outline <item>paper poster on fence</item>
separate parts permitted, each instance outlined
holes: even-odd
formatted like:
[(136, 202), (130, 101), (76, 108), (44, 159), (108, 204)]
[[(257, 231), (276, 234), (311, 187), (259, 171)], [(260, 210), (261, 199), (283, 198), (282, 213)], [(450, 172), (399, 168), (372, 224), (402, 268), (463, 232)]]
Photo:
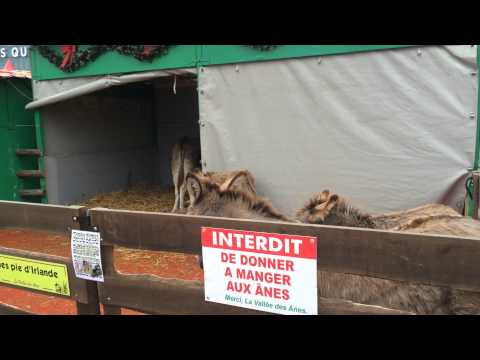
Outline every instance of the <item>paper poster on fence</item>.
[(104, 282), (103, 269), (102, 269), (100, 245), (101, 238), (99, 232), (93, 232), (76, 230), (72, 230), (71, 241), (71, 245), (72, 259), (75, 273), (78, 278), (100, 282)]
[(281, 314), (292, 315), (318, 315), (317, 294), (317, 238), (301, 236), (211, 228), (203, 227), (202, 232), (202, 249), (204, 272), (205, 300), (228, 305)]

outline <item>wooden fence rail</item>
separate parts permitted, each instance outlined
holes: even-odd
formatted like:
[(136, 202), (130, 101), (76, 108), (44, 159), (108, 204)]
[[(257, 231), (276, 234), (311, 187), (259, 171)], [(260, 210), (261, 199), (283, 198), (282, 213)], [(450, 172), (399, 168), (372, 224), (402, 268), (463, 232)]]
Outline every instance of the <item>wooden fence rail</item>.
[(35, 315), (35, 314), (18, 308), (13, 306), (4, 304), (0, 304), (0, 315)]
[[(314, 225), (283, 223), (207, 217), (195, 217), (173, 214), (136, 212), (95, 208), (90, 210), (92, 227), (102, 234), (102, 255), (106, 279), (105, 283), (98, 283), (100, 303), (107, 305), (107, 313), (117, 314), (122, 306), (151, 313), (196, 314), (249, 314), (252, 310), (229, 307), (205, 302), (203, 296), (203, 283), (166, 279), (150, 276), (137, 276), (118, 274), (114, 267), (114, 245), (135, 249), (179, 252), (197, 254), (201, 253), (200, 235), (202, 226), (241, 230), (311, 236), (318, 237), (318, 270), (355, 274), (400, 281), (450, 287), (473, 291), (480, 291), (480, 239), (435, 235), (413, 234), (365, 229), (359, 229)], [(319, 314), (407, 314), (404, 312), (339, 300), (319, 298)]]
[[(120, 246), (132, 249), (179, 252), (193, 254), (201, 254), (200, 236), (202, 227), (208, 227), (310, 236), (318, 238), (317, 264), (319, 270), (368, 276), (400, 281), (438, 286), (447, 286), (458, 289), (480, 292), (480, 239), (436, 235), (414, 234), (364, 229), (207, 217), (196, 217), (174, 214), (137, 212), (96, 208), (89, 211), (83, 207), (65, 207), (0, 201), (0, 228), (12, 228), (35, 229), (69, 236), (72, 229), (100, 231), (102, 238), (102, 258), (105, 282), (97, 283), (76, 278), (71, 259), (21, 250), (0, 247), (0, 254), (64, 264), (68, 267), (71, 296), (77, 302), (78, 314), (99, 314), (99, 303), (104, 305), (105, 314), (119, 314), (122, 307), (153, 314), (267, 314), (259, 311), (229, 306), (205, 301), (203, 282), (161, 278), (150, 275), (129, 275), (117, 273), (114, 266), (114, 246)], [(321, 298), (317, 301), (319, 314), (410, 314), (406, 312), (334, 299)], [(18, 313), (22, 310), (0, 304), (0, 313)]]
[(201, 253), (200, 231), (202, 226), (241, 230), (309, 236), (318, 237), (317, 260), (319, 270), (370, 276), (379, 278), (440, 286), (449, 286), (463, 290), (480, 291), (480, 239), (438, 235), (431, 235), (395, 232), (367, 229), (288, 223), (282, 223), (211, 217), (196, 217), (174, 214), (135, 212), (103, 209), (90, 209), (92, 224), (101, 232), (104, 246), (121, 246), (134, 249), (183, 252), (197, 254)]

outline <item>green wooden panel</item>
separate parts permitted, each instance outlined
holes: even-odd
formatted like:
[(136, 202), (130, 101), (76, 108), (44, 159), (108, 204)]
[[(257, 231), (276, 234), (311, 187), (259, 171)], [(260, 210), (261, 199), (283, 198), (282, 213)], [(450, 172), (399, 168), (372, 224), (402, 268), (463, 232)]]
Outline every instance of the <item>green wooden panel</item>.
[[(31, 82), (27, 79), (22, 79), (11, 78), (7, 79), (0, 79), (0, 192), (0, 200), (25, 201), (18, 193), (21, 188), (29, 189), (39, 188), (40, 184), (39, 179), (21, 179), (16, 176), (16, 172), (20, 170), (33, 170), (38, 168), (38, 163), (36, 157), (18, 157), (15, 152), (17, 148), (36, 148), (34, 117), (33, 112), (25, 111), (25, 106), (32, 98)], [(28, 201), (37, 201), (33, 198)]]
[(17, 184), (17, 180), (13, 166), (12, 144), (13, 132), (9, 130), (4, 128), (0, 128), (0, 196), (0, 200), (15, 200), (15, 193)]
[(13, 138), (14, 133), (11, 128), (8, 106), (8, 97), (7, 93), (8, 89), (6, 79), (0, 79), (0, 200), (14, 200), (14, 194), (16, 183), (16, 177), (14, 172), (12, 152)]
[(415, 45), (282, 45), (270, 51), (261, 51), (244, 46), (232, 45), (206, 45), (202, 55), (201, 64), (223, 64), (245, 62), (275, 60), (289, 58), (317, 56), (351, 53), (356, 52), (373, 51), (409, 47)]
[[(14, 132), (12, 132), (12, 165), (15, 173), (20, 170), (34, 170), (38, 168), (37, 158), (34, 157), (16, 156), (15, 151), (18, 148), (36, 148), (34, 120), (34, 113), (25, 109), (26, 104), (31, 101), (32, 96), (31, 81), (27, 79), (9, 79), (7, 90), (8, 111), (11, 122), (14, 126)], [(39, 179), (21, 179), (17, 178), (16, 189), (14, 196), (16, 200), (23, 200), (18, 195), (18, 190), (25, 189), (39, 188)]]
[[(200, 64), (207, 66), (211, 65), (242, 62), (260, 61), (299, 57), (329, 55), (365, 51), (370, 51), (406, 47), (414, 45), (282, 45), (272, 51), (260, 51), (241, 45), (176, 45), (170, 49), (168, 54), (149, 62), (142, 62), (132, 57), (122, 55), (114, 51), (103, 54), (95, 61), (72, 73), (66, 73), (57, 68), (35, 50), (31, 50), (32, 70), (33, 79), (38, 80), (56, 79), (119, 73), (139, 72), (143, 71), (194, 67)], [(80, 49), (84, 48), (89, 45), (81, 45)], [(58, 50), (58, 45), (52, 45)]]
[(10, 78), (6, 84), (7, 86), (7, 99), (9, 116), (11, 120), (10, 122), (14, 127), (25, 126), (34, 126), (33, 113), (30, 111), (26, 111), (25, 106), (33, 99), (31, 81), (27, 79)]
[[(181, 68), (187, 68), (196, 66), (198, 45), (178, 45), (170, 49), (168, 54), (155, 59), (151, 62), (143, 62), (129, 56), (122, 55), (114, 51), (105, 53), (99, 57), (93, 62), (78, 70), (72, 73), (66, 73), (59, 69), (38, 53), (34, 47), (31, 52), (32, 68), (32, 79), (39, 80), (91, 76), (107, 74), (137, 72), (166, 69)], [(80, 49), (84, 48), (87, 45), (81, 45)], [(58, 48), (58, 44), (53, 46)]]
[(10, 120), (8, 114), (7, 90), (7, 84), (5, 79), (0, 79), (0, 129), (6, 129), (11, 127), (9, 123)]

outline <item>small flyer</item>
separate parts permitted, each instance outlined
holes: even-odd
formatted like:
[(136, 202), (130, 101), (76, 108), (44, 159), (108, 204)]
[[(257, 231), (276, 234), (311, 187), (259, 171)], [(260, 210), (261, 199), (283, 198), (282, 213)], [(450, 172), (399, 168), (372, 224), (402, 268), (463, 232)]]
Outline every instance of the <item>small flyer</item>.
[(100, 242), (101, 240), (100, 233), (96, 232), (83, 231), (77, 230), (72, 230), (71, 241), (71, 245), (72, 259), (76, 276), (83, 279), (100, 282), (104, 282), (104, 279), (101, 260)]

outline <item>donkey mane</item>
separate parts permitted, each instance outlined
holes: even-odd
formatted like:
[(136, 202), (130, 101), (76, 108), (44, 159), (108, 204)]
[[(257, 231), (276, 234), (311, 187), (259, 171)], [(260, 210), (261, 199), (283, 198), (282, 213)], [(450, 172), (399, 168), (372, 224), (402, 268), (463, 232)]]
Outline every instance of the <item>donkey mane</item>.
[(371, 215), (363, 212), (358, 208), (354, 206), (346, 199), (339, 197), (337, 205), (332, 211), (338, 216), (344, 216), (349, 219), (355, 224), (358, 224), (359, 227), (376, 228), (376, 225)]
[(291, 220), (287, 218), (279, 212), (274, 208), (271, 202), (264, 198), (260, 197), (255, 197), (248, 193), (240, 191), (228, 189), (229, 190), (222, 190), (219, 185), (213, 182), (208, 179), (204, 179), (203, 182), (207, 191), (213, 191), (217, 193), (220, 198), (225, 198), (232, 201), (239, 201), (245, 204), (247, 208), (256, 212), (263, 215), (277, 219), (283, 221), (290, 222)]

